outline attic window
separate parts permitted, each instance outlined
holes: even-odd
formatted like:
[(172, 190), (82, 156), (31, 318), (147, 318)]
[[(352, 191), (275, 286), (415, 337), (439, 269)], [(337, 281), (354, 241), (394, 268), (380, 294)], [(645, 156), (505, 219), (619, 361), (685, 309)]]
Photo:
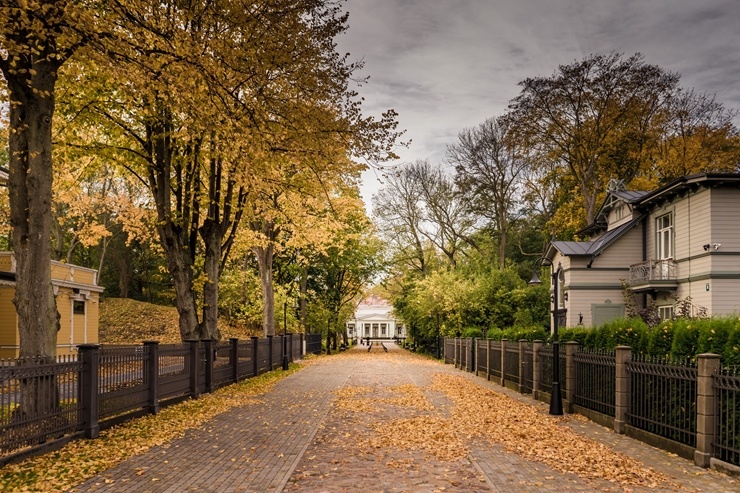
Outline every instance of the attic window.
[(624, 210), (624, 206), (622, 205), (615, 207), (615, 214), (616, 220), (620, 220), (623, 219), (625, 211)]

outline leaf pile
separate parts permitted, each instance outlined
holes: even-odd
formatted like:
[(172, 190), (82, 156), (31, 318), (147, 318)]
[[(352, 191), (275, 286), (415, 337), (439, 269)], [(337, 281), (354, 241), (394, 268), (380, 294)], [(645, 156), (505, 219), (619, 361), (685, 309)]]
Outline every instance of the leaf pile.
[(443, 392), (455, 403), (451, 419), (455, 424), (457, 433), (463, 435), (478, 436), (503, 445), (509, 451), (517, 454), (528, 460), (542, 462), (556, 470), (566, 473), (573, 473), (584, 479), (602, 479), (626, 485), (642, 486), (651, 488), (668, 484), (677, 488), (666, 476), (622, 453), (614, 451), (607, 446), (578, 434), (571, 429), (562, 425), (569, 417), (555, 418), (544, 414), (536, 408), (503, 395), (480, 387), (459, 376), (442, 374), (435, 374), (432, 389)]
[(98, 439), (73, 441), (56, 452), (28, 459), (19, 463), (6, 465), (0, 471), (0, 491), (5, 493), (16, 492), (34, 492), (65, 491), (93, 476), (135, 455), (140, 454), (155, 446), (161, 445), (183, 436), (187, 430), (197, 427), (216, 416), (232, 408), (257, 401), (256, 396), (266, 394), (279, 380), (299, 370), (300, 366), (292, 364), (290, 370), (268, 373), (218, 390), (212, 394), (205, 394), (196, 400), (191, 400), (162, 409), (157, 415), (148, 415), (102, 431)]
[[(507, 451), (515, 453), (527, 460), (541, 462), (562, 473), (573, 473), (586, 480), (606, 480), (627, 487), (679, 486), (666, 476), (634, 459), (607, 446), (578, 434), (564, 424), (577, 416), (552, 417), (533, 406), (481, 387), (460, 376), (435, 372), (431, 387), (423, 388), (413, 385), (402, 385), (383, 390), (392, 392), (392, 397), (371, 397), (379, 390), (368, 387), (348, 387), (336, 392), (335, 405), (339, 408), (358, 412), (388, 415), (384, 406), (393, 406), (416, 410), (418, 414), (392, 420), (375, 420), (367, 426), (368, 433), (357, 433), (355, 445), (359, 450), (391, 448), (420, 451), (443, 461), (454, 461), (466, 457), (470, 451), (463, 445), (476, 437), (503, 445)], [(441, 392), (452, 402), (450, 418), (444, 418), (425, 396), (425, 391)], [(385, 354), (368, 354), (364, 352), (351, 355), (358, 358), (391, 358)], [(426, 364), (426, 360), (410, 355), (392, 355), (397, 365), (399, 357), (415, 359), (414, 364)]]
[(366, 442), (369, 447), (376, 448), (393, 447), (402, 449), (422, 451), (444, 461), (454, 461), (468, 456), (468, 451), (459, 438), (458, 427), (450, 420), (437, 416), (424, 415), (411, 418), (393, 420), (389, 422), (377, 422), (372, 425), (373, 433)]

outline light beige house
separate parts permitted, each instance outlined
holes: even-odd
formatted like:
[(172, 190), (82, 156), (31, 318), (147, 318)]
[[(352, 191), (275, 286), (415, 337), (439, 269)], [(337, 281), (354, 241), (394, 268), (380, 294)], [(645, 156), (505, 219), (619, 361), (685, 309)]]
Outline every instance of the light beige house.
[[(52, 261), (51, 270), (52, 284), (58, 310), (61, 317), (60, 322), (61, 328), (57, 336), (57, 355), (75, 354), (77, 345), (87, 343), (98, 343), (99, 296), (104, 289), (97, 285), (97, 270)], [(15, 256), (9, 252), (0, 252), (0, 358), (16, 358), (19, 351), (19, 340), (17, 316), (13, 299), (15, 292)]]
[(397, 322), (392, 312), (392, 307), (388, 301), (382, 298), (375, 296), (368, 296), (359, 303), (355, 310), (354, 317), (346, 323), (346, 330), (348, 339), (358, 339), (362, 338), (381, 339), (406, 338), (406, 330), (402, 323)]
[(681, 178), (651, 192), (626, 191), (617, 183), (610, 184), (606, 199), (596, 215), (595, 221), (580, 233), (590, 237), (589, 241), (552, 241), (547, 254), (555, 266), (561, 265), (558, 315), (560, 326), (596, 326), (606, 321), (625, 315), (625, 297), (622, 280), (626, 283), (628, 295), (641, 307), (653, 303), (662, 319), (673, 317), (677, 300), (690, 300), (694, 316), (704, 311), (710, 316), (740, 312), (740, 224), (737, 219), (740, 208), (740, 174), (697, 174)]

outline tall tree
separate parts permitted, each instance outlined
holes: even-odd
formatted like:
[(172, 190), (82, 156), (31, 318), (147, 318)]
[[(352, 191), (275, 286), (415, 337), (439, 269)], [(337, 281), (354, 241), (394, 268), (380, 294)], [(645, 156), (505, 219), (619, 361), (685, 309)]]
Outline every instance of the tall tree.
[(16, 294), (14, 300), (17, 312), (21, 356), (55, 357), (58, 316), (51, 284), (50, 251), (52, 184), (52, 124), (55, 108), (55, 89), (60, 69), (77, 50), (91, 39), (97, 30), (93, 15), (93, 2), (29, 0), (7, 0), (0, 6), (0, 69), (8, 87), (10, 128), (9, 143), (9, 186), (13, 248), (16, 256)]
[(428, 268), (428, 252), (425, 246), (425, 237), (423, 233), (423, 224), (424, 216), (421, 186), (414, 175), (405, 168), (401, 168), (388, 174), (386, 178), (386, 185), (372, 198), (373, 208), (373, 214), (378, 224), (378, 229), (386, 242), (391, 245), (399, 262), (422, 275), (426, 275)]
[[(345, 224), (343, 228), (334, 232), (332, 240), (326, 249), (312, 258), (308, 271), (309, 287), (315, 293), (318, 300), (326, 309), (329, 314), (327, 345), (332, 342), (335, 348), (338, 328), (344, 326), (341, 314), (346, 312), (363, 295), (382, 268), (382, 258), (380, 254), (382, 246), (361, 208), (345, 217)], [(346, 344), (346, 331), (341, 331)]]
[(649, 160), (650, 165), (640, 171), (643, 178), (654, 178), (649, 185), (654, 188), (680, 177), (699, 172), (737, 172), (740, 161), (740, 132), (733, 122), (738, 114), (737, 110), (728, 110), (713, 96), (690, 90), (677, 89), (668, 101), (664, 111), (656, 148), (652, 150), (653, 159)]
[(520, 95), (513, 99), (510, 105), (515, 122), (526, 143), (536, 148), (543, 158), (553, 160), (568, 170), (575, 177), (584, 206), (586, 223), (592, 223), (597, 208), (599, 195), (618, 165), (622, 167), (621, 175), (629, 173), (633, 176), (639, 170), (641, 151), (652, 134), (648, 129), (654, 124), (654, 118), (677, 86), (679, 76), (644, 62), (642, 55), (636, 54), (625, 59), (618, 52), (607, 55), (591, 55), (580, 61), (560, 66), (553, 76), (528, 78), (518, 84), (522, 87)]
[(498, 234), (498, 259), (500, 268), (504, 268), (505, 264), (510, 221), (515, 216), (517, 205), (521, 202), (526, 171), (531, 165), (524, 151), (509, 130), (511, 125), (510, 120), (504, 117), (488, 119), (477, 127), (466, 129), (459, 133), (457, 142), (448, 146), (447, 151), (448, 160), (455, 168), (455, 182), (470, 213), (486, 218)]

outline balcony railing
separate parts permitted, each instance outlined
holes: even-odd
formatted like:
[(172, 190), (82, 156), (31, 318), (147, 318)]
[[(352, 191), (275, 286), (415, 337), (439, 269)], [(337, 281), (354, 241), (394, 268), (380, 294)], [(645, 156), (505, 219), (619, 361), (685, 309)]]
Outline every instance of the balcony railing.
[(662, 259), (660, 260), (655, 259), (637, 264), (630, 265), (630, 285), (654, 281), (676, 280), (676, 263), (671, 259)]

